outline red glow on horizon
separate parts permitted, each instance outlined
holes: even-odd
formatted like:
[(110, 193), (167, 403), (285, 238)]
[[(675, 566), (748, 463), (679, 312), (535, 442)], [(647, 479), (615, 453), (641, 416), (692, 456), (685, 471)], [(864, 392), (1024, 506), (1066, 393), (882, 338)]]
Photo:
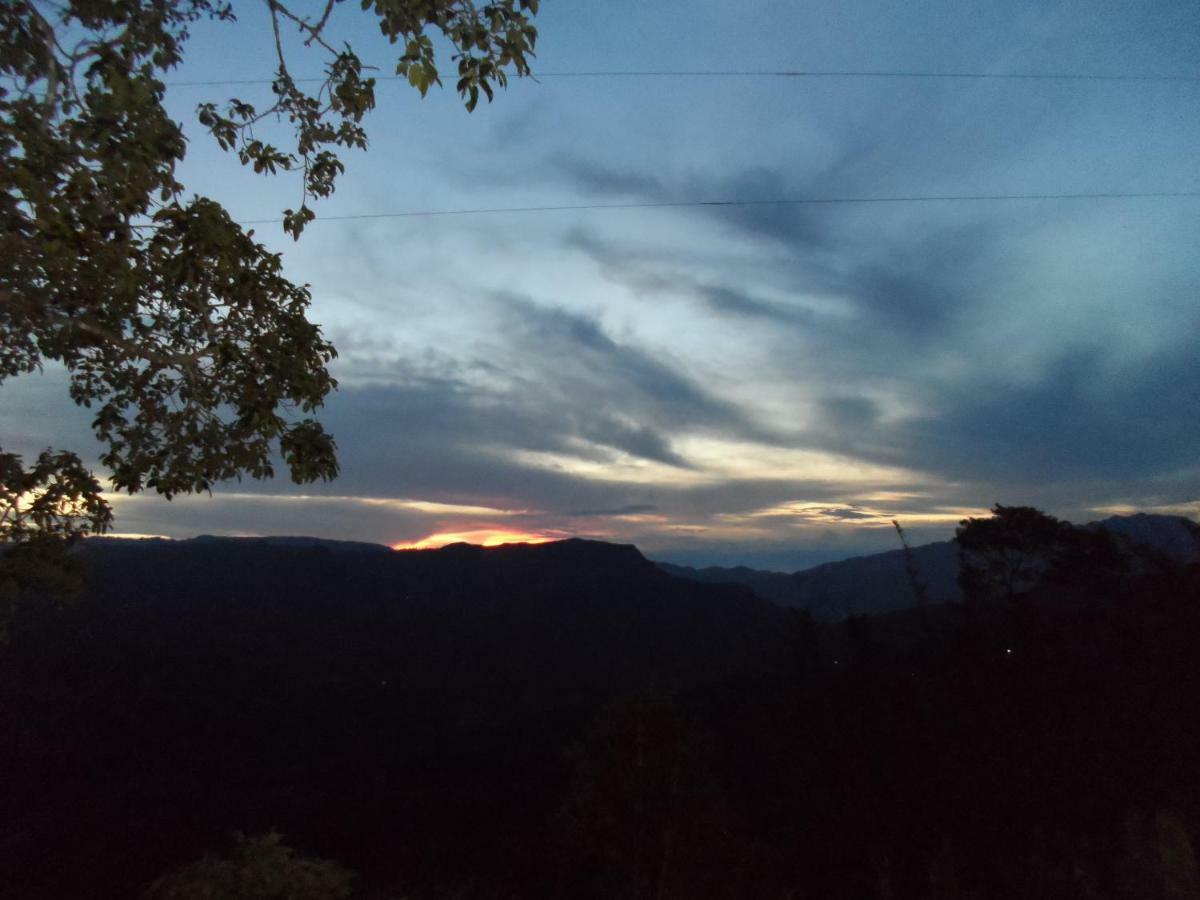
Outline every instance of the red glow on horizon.
[(404, 550), (436, 549), (454, 543), (465, 543), (488, 547), (517, 543), (540, 544), (560, 540), (559, 536), (549, 536), (538, 533), (523, 532), (504, 529), (478, 529), (464, 532), (438, 532), (413, 542), (400, 542), (392, 545), (392, 549)]

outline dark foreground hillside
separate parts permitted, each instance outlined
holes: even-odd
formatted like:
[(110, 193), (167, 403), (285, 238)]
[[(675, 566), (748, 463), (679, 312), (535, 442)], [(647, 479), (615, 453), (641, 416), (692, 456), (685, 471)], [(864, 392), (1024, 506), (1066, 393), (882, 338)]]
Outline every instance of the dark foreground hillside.
[(93, 589), (73, 611), (25, 621), (0, 656), (0, 863), (6, 897), (132, 898), (158, 875), (230, 846), (232, 832), (280, 831), (295, 849), (354, 869), (356, 897), (779, 898), (1183, 898), (1200, 891), (1195, 851), (1200, 828), (1200, 573), (1183, 564), (1042, 586), (1006, 600), (939, 606), (829, 624), (769, 605), (742, 588), (673, 580), (631, 548), (577, 541), (541, 546), (406, 553), (334, 544), (218, 540), (145, 544), (98, 542), (85, 549)]
[(740, 587), (695, 585), (669, 578), (631, 547), (576, 541), (485, 550), (460, 544), (436, 551), (398, 553), (364, 544), (203, 539), (185, 542), (96, 541), (83, 549), (91, 587), (73, 612), (52, 622), (31, 623), (0, 659), (4, 787), (0, 844), (6, 873), (20, 873), (21, 897), (129, 897), (152, 876), (226, 840), (232, 828), (254, 831), (272, 827), (361, 869), (450, 882), (506, 862), (510, 840), (542, 842), (567, 772), (566, 740), (596, 707), (651, 683), (667, 691), (763, 669), (782, 643), (782, 612)]

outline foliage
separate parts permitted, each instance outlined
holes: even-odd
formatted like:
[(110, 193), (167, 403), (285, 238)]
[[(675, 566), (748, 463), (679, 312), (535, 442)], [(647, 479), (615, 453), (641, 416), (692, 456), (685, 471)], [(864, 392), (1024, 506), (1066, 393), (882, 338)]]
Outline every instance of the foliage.
[(296, 855), (284, 842), (280, 834), (272, 832), (256, 836), (237, 834), (232, 852), (224, 858), (204, 858), (158, 880), (147, 891), (147, 900), (279, 900), (342, 900), (350, 896), (351, 873), (335, 863)]
[(925, 607), (928, 603), (928, 590), (921, 576), (906, 535), (899, 521), (893, 520), (893, 524), (901, 543), (905, 561), (905, 574), (913, 594), (914, 603), (918, 607)]
[(26, 542), (37, 536), (58, 535), (71, 539), (92, 530), (102, 530), (108, 523), (111, 513), (94, 499), (99, 490), (99, 485), (74, 454), (46, 450), (41, 453), (31, 468), (25, 468), (20, 457), (14, 454), (0, 454), (0, 539), (14, 543)]
[(1105, 593), (1112, 590), (1136, 568), (1171, 565), (1156, 550), (1129, 541), (1102, 528), (1077, 527), (1029, 507), (1006, 507), (997, 503), (990, 518), (965, 519), (955, 533), (960, 555), (959, 583), (967, 600), (1011, 599), (1040, 585), (1056, 585), (1076, 592)]
[(996, 503), (991, 518), (969, 518), (961, 522), (955, 537), (960, 553), (960, 585), (967, 600), (996, 597), (1009, 599), (1038, 585), (1055, 558), (1066, 545), (1073, 530), (1072, 526), (1031, 507), (1007, 507)]
[(111, 519), (111, 511), (100, 499), (100, 485), (74, 454), (45, 450), (28, 469), (18, 455), (0, 452), (0, 543), (9, 545), (0, 558), (0, 637), (5, 636), (22, 597), (31, 592), (61, 598), (71, 596), (79, 589), (79, 567), (65, 553), (67, 546), (80, 536), (90, 531), (104, 531)]
[[(165, 75), (182, 61), (190, 27), (201, 20), (234, 23), (233, 5), (219, 0), (17, 0), (0, 7), (0, 381), (59, 362), (70, 372), (72, 400), (94, 411), (93, 429), (106, 448), (100, 459), (119, 491), (155, 490), (165, 495), (207, 490), (225, 478), (270, 478), (280, 457), (297, 483), (332, 478), (338, 473), (334, 441), (312, 417), (336, 384), (327, 368), (336, 351), (307, 317), (310, 291), (284, 277), (280, 255), (270, 252), (211, 198), (186, 197), (176, 172), (188, 149), (183, 127), (164, 110)], [(297, 172), (302, 181), (303, 203), (284, 213), (284, 228), (296, 238), (314, 215), (307, 201), (330, 196), (344, 167), (336, 153), (368, 146), (363, 116), (375, 106), (374, 81), (350, 45), (337, 45), (329, 32), (339, 0), (328, 0), (315, 18), (299, 14), (278, 0), (266, 0), (276, 44), (275, 103), (263, 110), (235, 98), (221, 108), (208, 101), (198, 107), (199, 125), (255, 173)], [(361, 11), (374, 17), (382, 33), (402, 49), (396, 70), (423, 94), (440, 79), (432, 38), (440, 34), (451, 44), (459, 91), (469, 109), (507, 83), (508, 71), (527, 76), (537, 34), (531, 22), (539, 0), (364, 0)], [(45, 457), (64, 466), (57, 477), (81, 488), (92, 515), (46, 528), (47, 533), (101, 531), (111, 519), (95, 482), (80, 481), (77, 457), (60, 453)], [(280, 29), (298, 28), (305, 50), (325, 56), (325, 78), (310, 92), (291, 76)], [(255, 136), (255, 125), (267, 119), (286, 123), (292, 146), (279, 148)], [(57, 520), (53, 516), (27, 520), (39, 528)]]

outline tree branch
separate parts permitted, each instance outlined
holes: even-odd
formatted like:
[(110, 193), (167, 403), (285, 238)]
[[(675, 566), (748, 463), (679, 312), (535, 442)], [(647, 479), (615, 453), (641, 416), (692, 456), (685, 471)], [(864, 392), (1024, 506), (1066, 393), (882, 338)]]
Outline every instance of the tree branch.
[[(277, 0), (267, 0), (273, 13), (278, 12), (298, 25), (301, 30), (308, 32), (310, 36), (305, 42), (305, 46), (310, 46), (314, 41), (332, 54), (337, 55), (338, 51), (324, 40), (322, 32), (332, 11), (333, 5), (333, 0), (329, 0), (321, 18), (316, 25), (294, 13)], [(279, 48), (278, 30), (276, 25), (276, 43)]]
[(42, 101), (42, 127), (49, 125), (54, 112), (61, 78), (60, 66), (56, 54), (58, 42), (53, 26), (36, 8), (33, 4), (29, 3), (28, 8), (42, 33), (46, 60), (46, 76), (47, 82)]
[(107, 328), (85, 321), (63, 317), (57, 317), (64, 326), (76, 328), (101, 340), (133, 356), (161, 366), (179, 368), (194, 368), (198, 362), (211, 354), (211, 346), (191, 353), (164, 353), (138, 344)]
[[(314, 32), (322, 32), (324, 29), (333, 10), (336, 0), (328, 0), (321, 16), (321, 17), (313, 28)], [(308, 47), (315, 39), (315, 35), (305, 42)]]

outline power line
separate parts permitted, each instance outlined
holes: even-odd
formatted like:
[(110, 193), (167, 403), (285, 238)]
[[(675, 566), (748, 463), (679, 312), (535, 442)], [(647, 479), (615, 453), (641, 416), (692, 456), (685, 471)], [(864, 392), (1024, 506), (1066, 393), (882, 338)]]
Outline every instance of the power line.
[(1165, 81), (1200, 82), (1200, 75), (1130, 75), (1087, 73), (993, 73), (975, 72), (882, 70), (693, 70), (671, 71), (644, 70), (636, 71), (551, 72), (535, 74), (534, 78), (549, 77), (565, 78), (586, 77), (768, 77), (791, 78), (887, 78), (912, 79), (1040, 80), (1119, 81)]
[[(796, 198), (749, 200), (668, 201), (475, 208), (333, 215), (319, 217), (314, 221), (339, 221), (381, 219), (577, 211), (682, 208), (706, 207), (710, 208), (733, 207), (866, 204), (966, 202), (1031, 201), (1061, 200), (1065, 201), (1200, 198), (1200, 190), (1195, 191), (996, 194)], [(241, 225), (262, 225), (283, 223), (281, 218), (268, 219), (240, 220)]]
[[(555, 71), (535, 73), (532, 79), (638, 78), (758, 78), (825, 79), (923, 79), (1127, 82), (1159, 82), (1200, 83), (1200, 75), (1172, 75), (1032, 72), (1028, 73), (999, 73), (950, 71), (860, 70), (630, 70), (626, 71)], [(222, 79), (166, 82), (169, 87), (230, 86), (239, 85), (270, 85), (275, 79)], [(378, 81), (395, 81), (406, 80), (402, 75), (373, 76)], [(296, 83), (323, 83), (325, 78), (293, 78)]]

